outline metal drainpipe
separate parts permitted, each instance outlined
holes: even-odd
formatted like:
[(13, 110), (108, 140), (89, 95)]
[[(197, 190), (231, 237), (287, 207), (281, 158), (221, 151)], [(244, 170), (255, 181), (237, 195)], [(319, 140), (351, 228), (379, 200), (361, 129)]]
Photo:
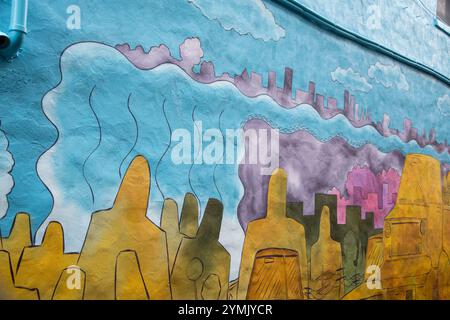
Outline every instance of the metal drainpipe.
[(0, 54), (4, 59), (9, 60), (17, 56), (18, 52), (22, 45), (26, 34), (27, 34), (27, 24), (28, 4), (28, 0), (12, 0), (11, 13), (11, 18), (9, 30), (7, 34), (0, 31)]

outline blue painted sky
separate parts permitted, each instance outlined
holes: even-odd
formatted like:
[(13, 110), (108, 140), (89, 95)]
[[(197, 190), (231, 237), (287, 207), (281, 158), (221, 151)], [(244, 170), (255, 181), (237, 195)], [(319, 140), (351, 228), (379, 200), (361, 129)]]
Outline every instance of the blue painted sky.
[(437, 0), (376, 0), (354, 1), (329, 0), (325, 1), (305, 0), (295, 0), (329, 19), (350, 30), (368, 38), (412, 59), (431, 67), (448, 76), (450, 72), (449, 54), (450, 50), (450, 36), (436, 27), (434, 21), (436, 13)]

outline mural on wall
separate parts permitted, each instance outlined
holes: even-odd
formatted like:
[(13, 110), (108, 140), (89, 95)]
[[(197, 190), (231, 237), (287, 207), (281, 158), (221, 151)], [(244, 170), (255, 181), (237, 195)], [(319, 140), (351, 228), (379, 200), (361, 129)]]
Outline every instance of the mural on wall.
[(10, 173), (12, 169), (14, 164), (14, 160), (11, 154), (8, 149), (9, 142), (6, 135), (4, 131), (0, 129), (1, 148), (0, 151), (0, 217), (4, 217), (8, 209), (8, 201), (7, 196), (11, 191), (14, 185), (13, 179)]
[[(277, 65), (259, 61), (259, 56), (244, 57), (235, 49), (216, 55), (210, 53), (211, 36), (193, 32), (174, 45), (173, 39), (140, 44), (134, 39), (124, 41), (73, 41), (59, 54), (59, 80), (46, 87), (46, 93), (38, 97), (47, 123), (57, 132), (53, 141), (43, 138), (46, 147), (33, 161), (33, 183), (45, 186), (46, 191), (36, 196), (28, 194), (29, 201), (38, 201), (47, 195), (48, 212), (38, 214), (14, 204), (13, 153), (8, 147), (8, 138), (15, 133), (4, 129), (0, 167), (0, 215), (3, 219), (0, 247), (0, 299), (183, 299), (194, 300), (257, 299), (450, 299), (450, 156), (448, 122), (450, 103), (448, 86), (401, 63), (325, 33), (289, 11), (266, 0), (230, 1), (183, 0), (184, 10), (203, 19), (202, 23), (225, 35), (286, 54), (286, 59), (275, 58)], [(302, 30), (302, 46), (292, 48), (290, 44), (299, 42), (298, 30)], [(330, 47), (326, 59), (316, 53)], [(246, 11), (247, 17), (236, 13), (237, 7)]]

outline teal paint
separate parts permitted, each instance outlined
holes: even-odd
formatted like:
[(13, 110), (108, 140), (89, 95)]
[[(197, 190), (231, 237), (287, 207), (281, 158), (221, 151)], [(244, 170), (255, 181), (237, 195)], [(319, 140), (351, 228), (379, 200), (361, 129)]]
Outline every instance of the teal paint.
[(337, 35), (355, 42), (370, 50), (380, 53), (397, 61), (414, 68), (421, 72), (431, 75), (448, 86), (450, 86), (450, 78), (432, 68), (429, 67), (419, 62), (409, 58), (395, 51), (385, 47), (367, 38), (357, 34), (342, 27), (338, 24), (328, 20), (295, 0), (273, 0), (276, 2), (298, 14), (327, 31), (330, 31)]
[[(0, 222), (2, 234), (7, 235), (16, 212), (25, 211), (31, 214), (33, 234), (45, 226), (44, 222), (52, 211), (58, 193), (54, 187), (42, 180), (36, 167), (39, 162), (46, 163), (44, 156), (59, 138), (58, 131), (42, 110), (42, 98), (61, 82), (60, 57), (66, 49), (80, 42), (99, 42), (109, 47), (128, 42), (133, 48), (141, 44), (146, 50), (164, 44), (176, 59), (180, 59), (179, 47), (186, 38), (195, 37), (200, 39), (204, 56), (201, 61), (213, 61), (217, 76), (227, 71), (231, 76), (240, 75), (244, 69), (262, 75), (262, 85), (267, 85), (269, 71), (275, 71), (277, 84), (282, 87), (284, 67), (289, 67), (295, 70), (291, 88), (308, 91), (309, 80), (315, 83), (316, 92), (326, 97), (334, 97), (341, 109), (344, 105), (344, 90), (349, 87), (339, 70), (353, 70), (352, 75), (360, 78), (350, 84), (356, 100), (370, 111), (374, 121), (382, 121), (384, 114), (390, 114), (390, 128), (402, 131), (404, 118), (409, 118), (420, 133), (434, 128), (439, 143), (450, 138), (445, 96), (449, 94), (448, 86), (433, 76), (384, 55), (324, 29), (273, 1), (265, 1), (264, 5), (273, 16), (275, 23), (285, 31), (278, 36), (253, 34), (244, 28), (236, 27), (241, 33), (209, 18), (187, 0), (158, 1), (154, 0), (131, 1), (127, 0), (94, 1), (82, 0), (75, 1), (81, 10), (81, 30), (68, 30), (66, 24), (69, 15), (65, 10), (74, 3), (70, 0), (43, 0), (30, 2), (29, 26), (30, 32), (23, 44), (23, 54), (11, 62), (0, 61), (0, 111), (1, 128), (8, 143), (6, 149), (14, 158), (14, 167), (11, 172), (15, 187), (7, 194), (8, 206), (6, 214)], [(206, 178), (198, 174), (199, 168), (195, 167), (191, 170), (192, 186), (200, 196), (204, 206), (208, 196), (222, 197), (224, 201), (224, 221), (228, 222), (236, 215), (230, 203), (238, 203), (241, 191), (235, 172), (216, 170), (215, 184), (203, 184)], [(87, 155), (96, 147), (98, 134), (92, 112), (83, 109), (86, 115), (80, 118), (71, 117), (60, 103), (53, 113), (55, 123), (67, 125), (78, 121), (92, 125), (81, 138), (81, 143), (69, 144), (61, 158), (68, 159), (82, 157), (81, 148), (88, 147)], [(436, 67), (426, 59), (412, 58), (416, 52), (423, 52), (422, 57), (431, 57), (433, 48), (427, 48), (426, 38), (417, 33), (403, 35), (411, 44), (406, 53), (395, 48), (395, 39), (383, 42), (363, 33), (364, 38), (432, 69), (448, 78), (448, 59)], [(201, 110), (208, 110), (208, 100), (220, 96), (219, 91), (207, 90), (201, 85), (195, 85), (199, 90), (189, 90), (190, 86), (183, 82), (184, 101), (201, 101), (193, 117), (204, 121), (205, 127), (219, 127), (219, 111), (213, 115)], [(128, 152), (136, 141), (133, 129), (137, 125), (130, 115), (119, 120), (121, 125), (104, 136), (117, 143), (110, 159)], [(119, 170), (104, 155), (106, 149), (97, 149), (89, 158), (85, 170), (93, 187), (108, 183), (100, 180), (95, 171), (108, 169), (115, 173), (105, 176), (114, 181)], [(333, 1), (299, 0), (335, 25), (339, 25), (353, 33), (357, 31), (350, 24), (360, 13), (356, 11), (350, 16), (344, 16), (337, 10), (325, 14)], [(302, 116), (316, 132), (322, 131), (313, 125), (322, 122), (312, 110), (303, 115), (297, 110), (277, 110), (274, 103), (260, 102), (265, 116), (284, 112), (284, 117), (274, 117), (279, 123), (289, 114), (288, 123), (294, 130)], [(116, 92), (116, 105), (105, 97), (92, 107), (97, 112), (119, 116), (107, 107), (126, 111), (126, 95), (122, 95), (121, 79), (114, 81), (102, 81), (102, 76), (97, 74), (100, 83), (109, 84), (102, 89)], [(168, 147), (167, 125), (158, 108), (153, 114), (147, 111), (146, 116), (135, 119), (138, 125), (149, 126), (149, 132), (160, 135), (164, 146)], [(420, 149), (413, 142), (405, 145), (393, 137), (385, 141), (370, 128), (362, 129), (367, 137), (380, 143), (434, 154), (430, 148)], [(259, 22), (258, 11), (240, 11), (238, 0), (235, 8), (223, 7), (228, 15)], [(249, 116), (254, 116), (248, 109), (240, 114), (237, 106), (226, 104), (233, 116), (233, 126), (238, 126)], [(176, 186), (162, 178), (166, 168), (163, 162), (158, 169), (160, 187), (167, 197)], [(69, 239), (83, 238), (84, 234), (76, 230), (79, 219), (75, 216), (74, 221), (64, 222)], [(166, 106), (168, 111), (177, 97), (175, 89), (161, 88), (173, 99)], [(161, 201), (161, 194), (153, 182), (151, 199), (156, 203)], [(189, 171), (184, 168), (179, 193), (191, 186), (185, 181)], [(242, 232), (239, 225), (226, 225), (225, 234)], [(141, 73), (122, 60), (120, 67), (142, 77)], [(0, 10), (0, 22), (9, 21), (9, 10)], [(255, 100), (237, 95), (232, 101), (245, 101), (251, 105)], [(149, 141), (142, 140), (137, 146), (148, 153)], [(346, 137), (360, 145), (365, 142), (359, 135)], [(156, 166), (161, 154), (156, 154), (153, 159), (152, 178), (156, 171)], [(82, 82), (81, 72), (71, 71), (72, 78)], [(342, 129), (349, 124), (341, 117), (335, 120)], [(85, 188), (81, 180), (80, 189), (73, 188), (74, 193), (84, 194)], [(94, 49), (84, 60), (96, 62)], [(343, 7), (360, 5), (352, 1), (341, 1)], [(86, 103), (88, 97), (80, 91), (75, 96)], [(187, 128), (192, 129), (191, 114), (184, 120)], [(0, 0), (1, 9), (8, 8), (10, 1)], [(449, 48), (448, 36), (432, 26), (445, 37), (442, 42)], [(98, 209), (110, 200), (98, 198)], [(64, 184), (63, 192), (69, 197), (70, 184)], [(386, 18), (385, 28), (391, 28), (395, 22)], [(156, 207), (151, 218), (156, 222), (159, 214)], [(408, 85), (399, 84), (394, 80), (400, 80), (402, 74)], [(393, 67), (386, 73), (379, 63)], [(133, 78), (131, 92), (140, 85)], [(225, 244), (231, 252), (237, 242)], [(410, 0), (391, 1), (401, 6)], [(109, 125), (113, 118), (99, 117)], [(434, 50), (442, 56), (446, 53), (444, 49)], [(105, 73), (114, 78), (114, 68)], [(416, 45), (416, 38), (422, 40), (423, 46)], [(194, 91), (201, 94), (197, 97), (188, 95)], [(213, 167), (204, 171), (214, 175)], [(77, 249), (73, 243), (67, 243), (67, 247)], [(128, 164), (126, 160), (121, 167), (123, 172)], [(366, 83), (364, 91), (357, 83)], [(135, 95), (145, 103), (144, 95)], [(165, 78), (179, 78), (169, 73)], [(190, 103), (185, 105), (191, 112), (193, 107)], [(73, 170), (68, 160), (66, 170)], [(10, 162), (5, 168), (5, 172), (11, 170)], [(158, 121), (148, 120), (157, 115)], [(330, 124), (331, 129), (343, 132)], [(399, 69), (401, 75), (392, 76)], [(90, 68), (84, 63), (84, 72)], [(82, 132), (79, 127), (72, 132)], [(51, 169), (56, 168), (47, 162)]]
[(0, 34), (0, 42), (3, 42), (5, 44), (4, 48), (0, 48), (0, 55), (6, 59), (10, 59), (15, 57), (22, 46), (25, 36), (27, 33), (27, 26), (28, 4), (28, 0), (12, 0), (11, 13), (11, 18), (9, 30), (8, 34)]

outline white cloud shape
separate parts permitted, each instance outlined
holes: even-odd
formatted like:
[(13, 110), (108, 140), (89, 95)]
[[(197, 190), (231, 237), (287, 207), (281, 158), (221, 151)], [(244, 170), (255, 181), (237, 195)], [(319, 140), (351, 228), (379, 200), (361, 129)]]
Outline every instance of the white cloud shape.
[(447, 94), (443, 96), (439, 98), (438, 99), (438, 103), (437, 101), (438, 108), (440, 112), (443, 116), (449, 117), (450, 115), (450, 95)]
[(224, 212), (219, 240), (222, 245), (224, 246), (231, 256), (230, 276), (230, 280), (238, 278), (242, 252), (245, 235), (240, 224), (236, 215), (225, 214)]
[(13, 167), (14, 161), (12, 155), (7, 151), (8, 145), (8, 141), (6, 136), (3, 131), (0, 130), (0, 218), (4, 217), (8, 209), (8, 203), (7, 196), (11, 191), (14, 184), (13, 179), (10, 173)]
[(358, 72), (355, 72), (352, 68), (344, 69), (339, 66), (336, 70), (331, 73), (331, 77), (333, 81), (341, 84), (347, 89), (354, 91), (368, 92), (372, 90), (372, 86), (365, 77), (361, 76)]
[(409, 84), (405, 76), (402, 72), (400, 66), (396, 65), (385, 65), (379, 62), (378, 61), (375, 65), (371, 65), (368, 71), (368, 74), (370, 78), (375, 80), (376, 82), (382, 84), (384, 87), (389, 88), (396, 86), (398, 90), (409, 91)]
[(266, 41), (272, 40), (277, 41), (281, 38), (285, 37), (286, 32), (281, 26), (277, 24), (271, 11), (267, 9), (262, 0), (187, 0), (196, 7), (209, 19), (218, 22), (226, 31), (233, 30), (242, 35), (251, 34), (254, 38)]

